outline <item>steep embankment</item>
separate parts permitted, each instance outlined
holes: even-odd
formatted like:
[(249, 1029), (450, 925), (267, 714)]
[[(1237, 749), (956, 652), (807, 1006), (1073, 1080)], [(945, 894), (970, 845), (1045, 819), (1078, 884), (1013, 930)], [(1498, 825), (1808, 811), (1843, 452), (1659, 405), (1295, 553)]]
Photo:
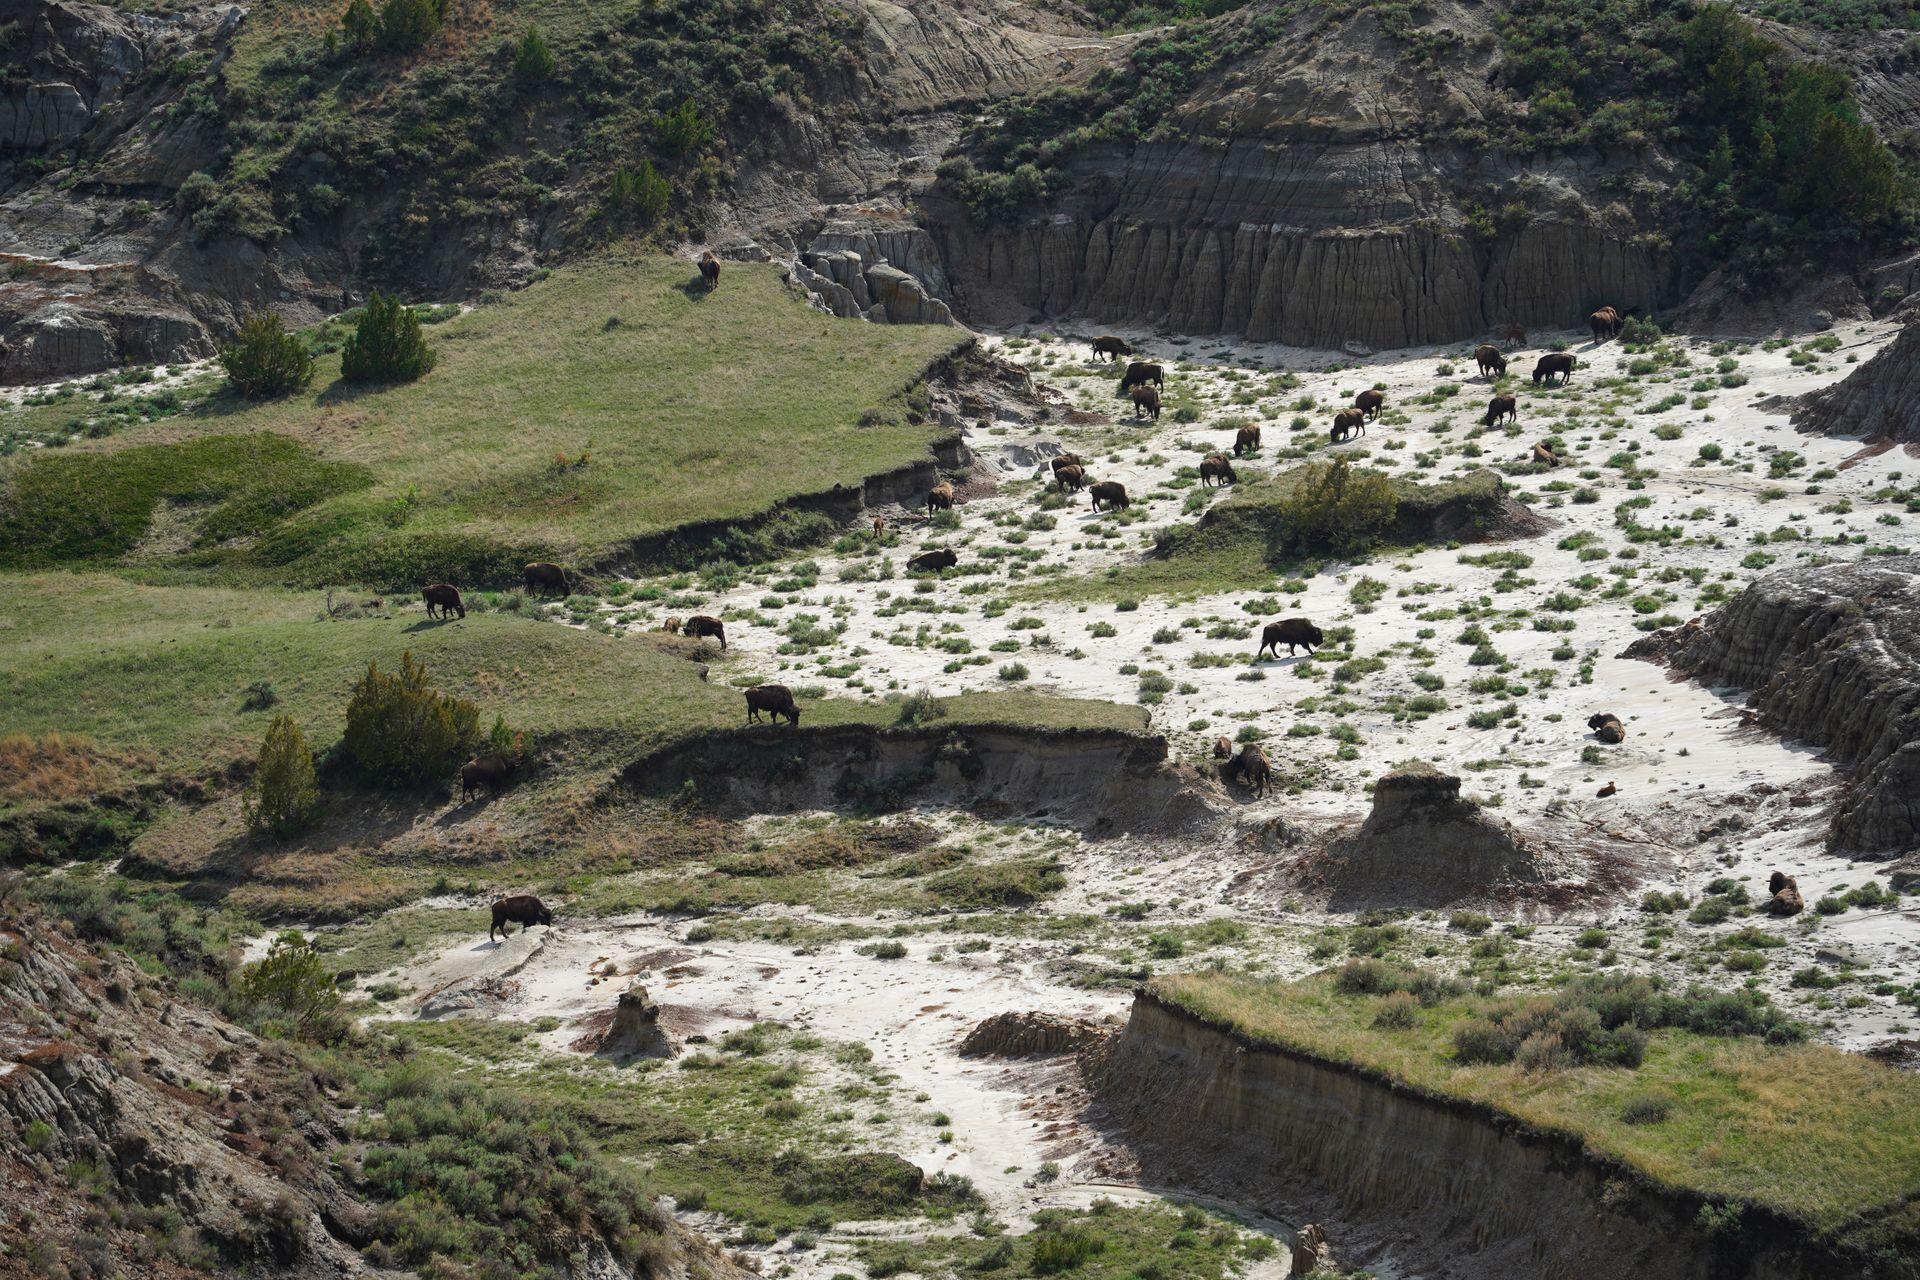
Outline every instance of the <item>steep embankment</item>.
[(1795, 424), (1809, 431), (1906, 443), (1920, 442), (1920, 323), (1909, 323), (1894, 341), (1842, 380), (1802, 397), (1792, 413)]
[(1748, 701), (1768, 728), (1821, 746), (1853, 771), (1828, 828), (1829, 847), (1865, 853), (1899, 853), (1920, 845), (1920, 557), (1901, 556), (1787, 570), (1763, 577), (1700, 624), (1643, 641), (1637, 649), (1648, 657), (1665, 651), (1673, 668), (1705, 683), (1750, 690)]

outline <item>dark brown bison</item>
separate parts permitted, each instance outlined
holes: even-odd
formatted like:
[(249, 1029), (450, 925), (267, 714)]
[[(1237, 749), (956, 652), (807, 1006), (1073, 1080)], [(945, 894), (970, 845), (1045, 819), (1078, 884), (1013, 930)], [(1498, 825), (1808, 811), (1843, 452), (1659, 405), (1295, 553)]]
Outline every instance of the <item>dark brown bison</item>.
[(1544, 381), (1551, 386), (1557, 376), (1561, 384), (1569, 383), (1576, 364), (1575, 357), (1570, 353), (1552, 353), (1543, 356), (1538, 360), (1532, 372), (1532, 381), (1537, 386)]
[(517, 764), (514, 758), (504, 753), (497, 752), (473, 758), (461, 767), (462, 801), (469, 799), (473, 793), (484, 787), (490, 795), (497, 795), (514, 773)]
[(926, 504), (929, 515), (938, 509), (950, 509), (954, 506), (955, 496), (952, 483), (943, 481), (930, 489)]
[(1072, 466), (1084, 466), (1084, 461), (1079, 455), (1072, 453), (1062, 453), (1051, 460), (1051, 468), (1056, 474), (1065, 467)]
[(1084, 467), (1072, 465), (1056, 469), (1055, 478), (1059, 489), (1063, 492), (1077, 492), (1086, 485), (1086, 473)]
[(1294, 655), (1296, 647), (1305, 647), (1310, 656), (1324, 640), (1323, 631), (1305, 618), (1293, 618), (1267, 624), (1263, 629), (1261, 646), (1256, 655), (1257, 661), (1271, 651), (1274, 657), (1278, 658), (1278, 646), (1284, 642), (1288, 647), (1290, 657)]
[(1158, 389), (1152, 385), (1142, 384), (1131, 389), (1131, 398), (1136, 418), (1145, 414), (1156, 422), (1161, 412), (1161, 398)]
[(1619, 336), (1624, 327), (1624, 318), (1612, 305), (1600, 307), (1588, 317), (1588, 321), (1593, 338), (1596, 343)]
[(1121, 338), (1110, 335), (1103, 335), (1095, 338), (1091, 344), (1094, 359), (1103, 360), (1133, 355), (1133, 350), (1129, 344)]
[(1354, 407), (1362, 411), (1368, 421), (1377, 419), (1382, 411), (1384, 403), (1384, 392), (1370, 388), (1359, 393), (1355, 398)]
[(1492, 426), (1503, 420), (1517, 420), (1517, 400), (1515, 396), (1507, 394), (1493, 396), (1489, 402), (1487, 410), (1482, 420), (1482, 425)]
[(454, 586), (444, 583), (435, 583), (424, 587), (422, 593), (428, 617), (449, 617), (457, 613), (460, 618), (464, 618), (466, 613), (461, 594)]
[(1164, 387), (1164, 373), (1161, 365), (1157, 363), (1136, 361), (1130, 363), (1118, 386), (1117, 394), (1124, 396), (1135, 386), (1151, 384), (1157, 387)]
[(1550, 450), (1545, 443), (1536, 443), (1532, 449), (1530, 457), (1533, 462), (1555, 467), (1561, 465), (1561, 458)]
[(513, 895), (495, 901), (492, 905), (492, 922), (488, 938), (493, 941), (496, 932), (506, 937), (508, 923), (520, 924), (525, 928), (536, 924), (550, 926), (553, 922), (553, 913), (538, 897), (531, 895)]
[(1237, 483), (1237, 476), (1227, 455), (1219, 452), (1202, 460), (1198, 468), (1200, 480), (1204, 487), (1212, 487), (1212, 481), (1221, 484)]
[(1624, 740), (1625, 732), (1623, 724), (1618, 717), (1610, 713), (1595, 713), (1587, 722), (1589, 727), (1600, 741), (1616, 745)]
[(957, 555), (952, 549), (940, 548), (918, 554), (907, 561), (906, 568), (908, 572), (936, 572), (957, 566)]
[(797, 726), (800, 712), (791, 689), (782, 684), (766, 684), (748, 688), (744, 691), (749, 723), (761, 722), (761, 712), (767, 713), (776, 725), (782, 716), (787, 717), (791, 725)]
[(1230, 768), (1238, 777), (1242, 785), (1248, 787), (1256, 798), (1264, 798), (1271, 783), (1272, 773), (1271, 765), (1264, 752), (1257, 744), (1249, 743), (1244, 745)]
[(699, 261), (698, 267), (705, 288), (710, 291), (717, 286), (720, 273), (720, 263), (712, 252), (708, 251), (704, 253)]
[(567, 574), (559, 565), (548, 562), (535, 562), (523, 566), (523, 584), (528, 593), (568, 595), (570, 587)]
[(1233, 756), (1233, 748), (1232, 741), (1225, 735), (1217, 736), (1213, 748), (1213, 757), (1218, 760), (1225, 760)]
[(1245, 452), (1251, 452), (1260, 448), (1262, 440), (1261, 427), (1257, 424), (1238, 428), (1233, 448), (1234, 456), (1239, 457)]
[(1350, 437), (1355, 437), (1364, 434), (1366, 418), (1364, 412), (1357, 408), (1348, 408), (1340, 411), (1335, 415), (1330, 435), (1331, 441), (1337, 444)]
[(1505, 374), (1508, 362), (1504, 354), (1494, 344), (1482, 344), (1476, 349), (1475, 356), (1480, 373), (1484, 378)]
[(724, 651), (727, 647), (724, 624), (720, 619), (705, 615), (695, 615), (687, 618), (682, 625), (682, 634), (691, 638), (714, 638), (719, 640)]
[(1092, 509), (1097, 512), (1101, 510), (1103, 503), (1110, 509), (1121, 510), (1127, 509), (1130, 503), (1125, 487), (1117, 481), (1102, 481), (1090, 486)]
[(1805, 909), (1805, 903), (1795, 877), (1787, 876), (1776, 869), (1769, 880), (1770, 897), (1765, 909), (1771, 914), (1782, 917), (1797, 915)]

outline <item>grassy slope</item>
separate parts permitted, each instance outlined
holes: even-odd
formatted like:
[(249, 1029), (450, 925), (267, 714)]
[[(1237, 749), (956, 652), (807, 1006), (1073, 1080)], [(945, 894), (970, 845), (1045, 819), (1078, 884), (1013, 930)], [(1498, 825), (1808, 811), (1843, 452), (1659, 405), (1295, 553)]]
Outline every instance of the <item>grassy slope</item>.
[[(1210, 1022), (1234, 1027), (1253, 1039), (1376, 1070), (1426, 1090), (1496, 1108), (1533, 1125), (1576, 1134), (1598, 1153), (1619, 1159), (1663, 1183), (1766, 1204), (1832, 1231), (1858, 1214), (1920, 1191), (1920, 1078), (1823, 1045), (1770, 1047), (1751, 1039), (1717, 1039), (1668, 1029), (1653, 1034), (1644, 1064), (1636, 1070), (1594, 1067), (1532, 1075), (1514, 1066), (1456, 1065), (1450, 1057), (1450, 1029), (1477, 1003), (1468, 997), (1421, 1009), (1415, 1027), (1401, 1031), (1373, 1027), (1378, 999), (1340, 995), (1324, 977), (1289, 984), (1214, 975), (1175, 975), (1154, 980), (1153, 991)], [(1619, 1118), (1628, 1098), (1663, 1094), (1674, 1102), (1667, 1121), (1633, 1126)]]
[[(929, 363), (965, 341), (956, 329), (873, 326), (826, 317), (788, 294), (773, 266), (731, 266), (714, 296), (685, 292), (691, 267), (665, 258), (611, 256), (556, 272), (549, 280), (431, 330), (440, 364), (420, 383), (369, 392), (337, 383), (338, 356), (323, 357), (309, 393), (255, 407), (226, 402), (133, 434), (10, 463), (0, 474), (0, 568), (117, 562), (145, 535), (157, 500), (167, 497), (202, 511), (196, 545), (158, 561), (230, 569), (232, 578), (306, 584), (359, 580), (406, 587), (441, 576), (465, 583), (506, 575), (528, 555), (587, 561), (633, 538), (695, 521), (751, 517), (783, 498), (852, 481), (923, 456), (934, 429), (908, 422), (900, 398)], [(271, 487), (258, 485), (204, 444), (205, 459), (183, 457), (182, 439), (273, 431), (301, 446), (277, 450)], [(873, 425), (859, 426), (863, 412), (892, 404)]]

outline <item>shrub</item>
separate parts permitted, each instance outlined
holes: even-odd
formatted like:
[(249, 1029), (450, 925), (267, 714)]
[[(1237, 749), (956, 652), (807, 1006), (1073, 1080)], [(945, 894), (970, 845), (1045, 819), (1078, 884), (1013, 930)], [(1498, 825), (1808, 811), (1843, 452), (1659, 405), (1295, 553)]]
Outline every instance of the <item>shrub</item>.
[(392, 52), (407, 52), (419, 48), (439, 32), (444, 14), (446, 0), (387, 0), (380, 14), (381, 43), (386, 50)]
[(1106, 1242), (1102, 1238), (1076, 1228), (1045, 1229), (1035, 1234), (1031, 1267), (1034, 1274), (1043, 1276), (1052, 1275), (1077, 1268), (1103, 1250)]
[(264, 958), (243, 968), (233, 989), (238, 998), (262, 1012), (290, 1020), (298, 1031), (308, 1035), (329, 1025), (341, 999), (331, 974), (305, 937), (294, 930), (278, 935)]
[(1397, 966), (1381, 960), (1357, 957), (1346, 962), (1336, 975), (1335, 984), (1338, 990), (1350, 994), (1385, 994), (1399, 989), (1403, 974)]
[(1632, 1125), (1646, 1125), (1662, 1123), (1670, 1116), (1672, 1104), (1671, 1100), (1661, 1095), (1638, 1095), (1628, 1099), (1621, 1109), (1620, 1117), (1623, 1122)]
[(290, 715), (280, 714), (271, 722), (260, 750), (252, 783), (243, 797), (243, 812), (247, 828), (256, 834), (265, 832), (284, 838), (307, 826), (319, 804), (312, 752), (301, 730)]
[(245, 314), (235, 343), (220, 348), (217, 358), (235, 392), (248, 400), (260, 400), (285, 395), (305, 387), (312, 379), (314, 360), (303, 339), (286, 332), (280, 318), (271, 312), (257, 311)]
[(379, 20), (368, 0), (351, 0), (342, 17), (342, 33), (349, 48), (356, 52), (364, 53), (370, 51), (378, 41), (381, 28)]
[(1411, 993), (1404, 991), (1396, 991), (1385, 997), (1375, 1018), (1375, 1026), (1392, 1029), (1409, 1029), (1415, 1024), (1416, 1014), (1419, 1003)]
[(516, 80), (528, 85), (540, 84), (553, 76), (557, 68), (557, 59), (536, 25), (528, 28), (514, 49), (513, 72)]
[(1391, 480), (1379, 471), (1352, 467), (1346, 458), (1339, 458), (1329, 464), (1309, 464), (1293, 490), (1280, 502), (1280, 511), (1293, 538), (1304, 547), (1344, 553), (1365, 549), (1379, 540), (1393, 523), (1398, 503)]
[(608, 205), (617, 210), (635, 213), (647, 224), (656, 223), (666, 214), (671, 198), (671, 184), (649, 161), (642, 159), (636, 169), (616, 169), (609, 181)]
[(673, 156), (684, 156), (705, 150), (714, 137), (714, 125), (705, 119), (693, 99), (687, 98), (676, 108), (660, 116), (655, 127), (656, 140), (662, 151)]
[(418, 317), (396, 298), (376, 291), (361, 313), (355, 333), (347, 338), (342, 349), (342, 376), (348, 380), (392, 383), (416, 380), (434, 367), (436, 356), (422, 334)]
[(428, 688), (426, 668), (406, 652), (399, 673), (382, 672), (374, 661), (356, 687), (347, 707), (347, 728), (341, 744), (348, 757), (367, 775), (377, 781), (412, 783), (443, 779), (470, 755), (481, 740), (478, 708), (474, 703)]

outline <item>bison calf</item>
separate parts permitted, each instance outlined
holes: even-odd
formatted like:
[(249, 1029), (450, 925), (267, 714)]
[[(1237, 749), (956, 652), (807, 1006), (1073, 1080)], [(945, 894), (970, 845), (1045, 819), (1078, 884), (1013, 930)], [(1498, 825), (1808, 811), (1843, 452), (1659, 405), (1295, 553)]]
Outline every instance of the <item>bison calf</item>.
[(460, 775), (462, 787), (461, 798), (463, 803), (484, 786), (489, 795), (498, 795), (515, 771), (516, 763), (512, 757), (497, 752), (474, 758), (462, 766)]
[(776, 725), (782, 716), (787, 717), (791, 725), (797, 726), (800, 711), (790, 688), (779, 684), (767, 684), (748, 688), (744, 691), (749, 723), (761, 723), (761, 713), (766, 711)]
[(497, 931), (504, 937), (507, 933), (506, 924), (516, 923), (528, 928), (536, 924), (551, 926), (553, 922), (553, 912), (535, 895), (513, 895), (495, 901), (492, 905), (492, 923), (489, 933), (489, 941), (493, 940)]
[(1264, 798), (1271, 783), (1272, 772), (1270, 763), (1258, 744), (1248, 743), (1243, 748), (1234, 762), (1233, 770), (1238, 776), (1241, 783), (1250, 789), (1256, 798)]
[(1492, 426), (1503, 420), (1517, 420), (1517, 399), (1511, 395), (1497, 395), (1490, 399), (1487, 410), (1482, 420), (1483, 426)]
[(1151, 417), (1152, 421), (1157, 421), (1161, 411), (1161, 397), (1157, 388), (1152, 385), (1138, 385), (1133, 387), (1130, 393), (1136, 419), (1144, 414)]
[(1288, 645), (1290, 657), (1294, 655), (1296, 646), (1305, 647), (1310, 656), (1324, 641), (1323, 631), (1307, 620), (1300, 617), (1267, 624), (1263, 629), (1261, 646), (1256, 655), (1256, 662), (1271, 649), (1274, 657), (1278, 658), (1278, 645), (1284, 643)]
[(1077, 492), (1086, 485), (1086, 473), (1082, 466), (1072, 465), (1055, 469), (1055, 478), (1057, 486), (1061, 492)]
[(422, 592), (428, 617), (449, 617), (457, 613), (463, 620), (466, 614), (460, 591), (448, 583), (435, 583), (425, 587)]

